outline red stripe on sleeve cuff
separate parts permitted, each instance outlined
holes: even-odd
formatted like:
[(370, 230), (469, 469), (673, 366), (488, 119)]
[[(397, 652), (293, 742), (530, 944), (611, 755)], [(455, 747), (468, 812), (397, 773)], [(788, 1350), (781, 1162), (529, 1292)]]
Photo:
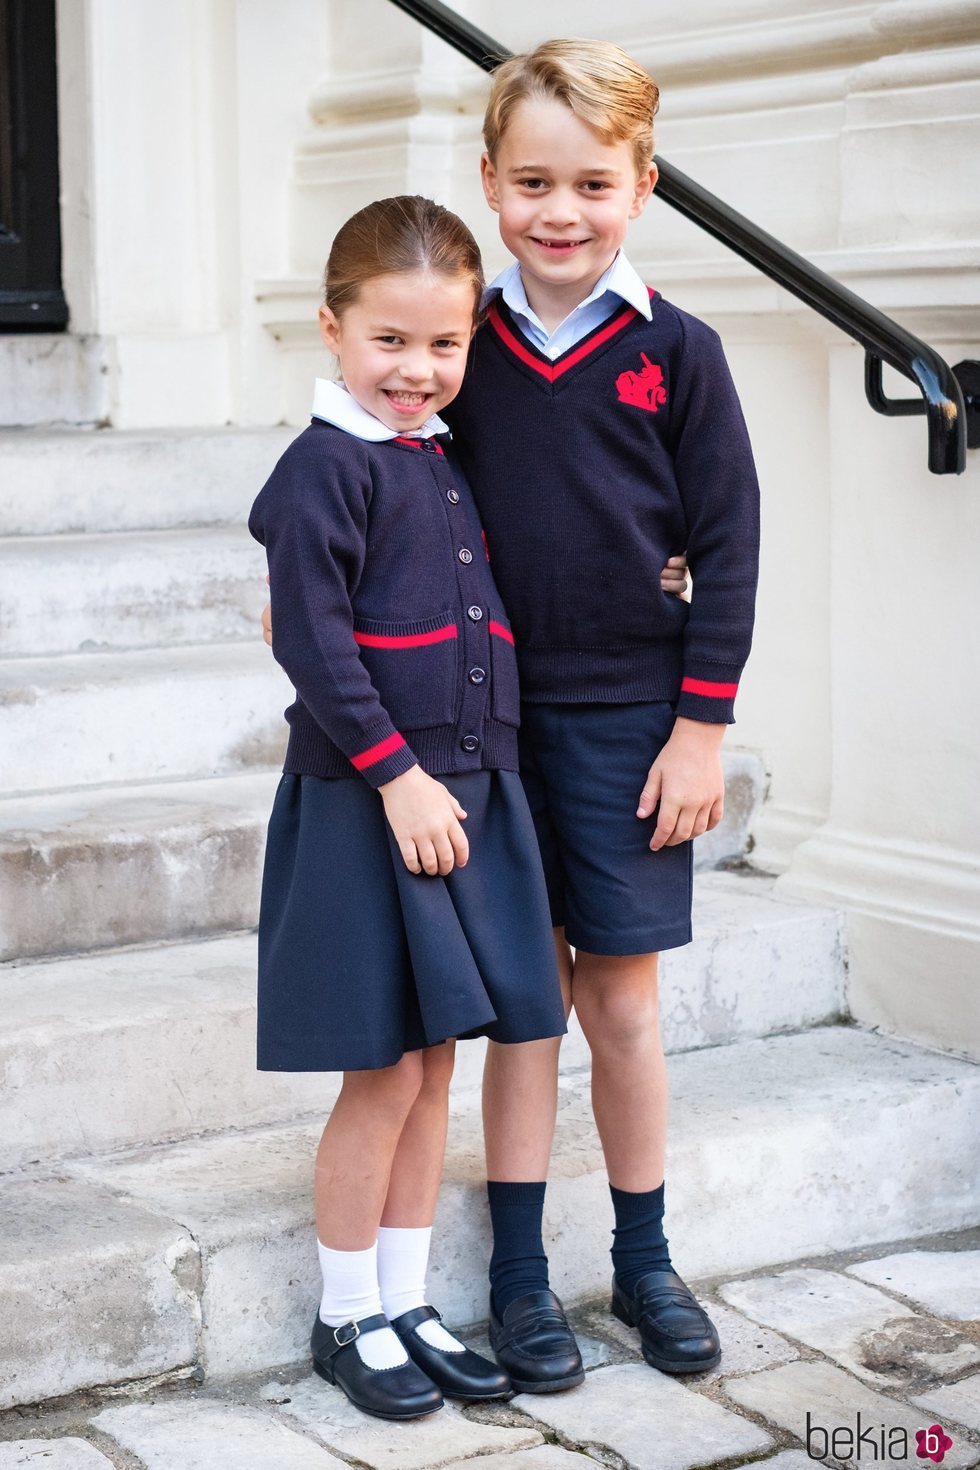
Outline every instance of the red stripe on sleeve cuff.
[(396, 732), (385, 740), (374, 745), (358, 755), (351, 758), (351, 764), (360, 771), (378, 763), (398, 750), (406, 744), (401, 734)]
[(685, 677), (682, 681), (681, 692), (722, 699), (730, 699), (736, 696), (738, 689), (738, 683), (719, 683)]

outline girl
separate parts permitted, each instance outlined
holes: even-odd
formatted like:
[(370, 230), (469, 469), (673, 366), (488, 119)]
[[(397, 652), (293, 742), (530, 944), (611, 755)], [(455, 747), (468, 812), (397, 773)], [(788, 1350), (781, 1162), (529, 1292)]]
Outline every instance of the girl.
[(286, 1070), (343, 1070), (344, 1083), (320, 1142), (314, 1179), (323, 1291), (311, 1338), (314, 1368), (368, 1414), (413, 1418), (440, 1408), (443, 1393), (466, 1400), (509, 1396), (508, 1376), (446, 1333), (424, 1293), (427, 1257), (446, 1137), (454, 1038), (479, 1035), (514, 1044), (562, 1035), (565, 1023), (537, 842), (517, 771), (518, 686), (513, 641), (495, 588), (476, 511), (458, 466), (437, 437), (445, 427), (437, 415), (460, 388), (484, 286), (478, 247), (461, 220), (424, 198), (401, 197), (370, 204), (340, 229), (327, 263), (320, 333), (339, 363), (342, 383), (317, 381), (312, 423), (287, 450), (254, 504), (249, 528), (267, 551), (276, 619), (274, 652), (296, 688), (285, 767), (270, 822), (259, 926), (259, 1067)]

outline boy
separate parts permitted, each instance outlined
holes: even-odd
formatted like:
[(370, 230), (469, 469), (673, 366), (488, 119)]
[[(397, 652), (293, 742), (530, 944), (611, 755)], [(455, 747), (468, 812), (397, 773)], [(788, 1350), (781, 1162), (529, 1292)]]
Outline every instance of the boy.
[[(719, 748), (751, 640), (757, 570), (758, 489), (744, 422), (717, 335), (645, 287), (620, 250), (630, 221), (643, 211), (656, 183), (652, 136), (659, 91), (641, 67), (611, 42), (550, 41), (497, 69), (484, 122), (483, 189), (515, 261), (488, 288), (489, 318), (476, 335), (470, 372), (456, 401), (445, 410), (479, 504), (495, 574), (515, 635), (521, 678), (521, 769), (544, 861), (566, 1006), (574, 1006), (592, 1052), (592, 1098), (614, 1206), (612, 1311), (639, 1330), (644, 1357), (665, 1373), (701, 1372), (720, 1361), (716, 1329), (672, 1266), (663, 1229), (667, 1087), (658, 1016), (658, 951), (690, 942), (693, 838), (718, 825), (725, 793)], [(582, 1381), (582, 1358), (549, 1281), (541, 1217), (557, 1104), (558, 1041), (489, 1048), (483, 1086), (492, 1246), (490, 1340), (516, 1391), (551, 1392)], [(656, 570), (685, 547), (696, 584), (690, 606), (662, 590)]]
[[(497, 69), (484, 122), (483, 189), (514, 262), (488, 288), (489, 309), (461, 395), (446, 411), (481, 511), (494, 570), (515, 634), (522, 686), (521, 769), (545, 862), (560, 970), (592, 1052), (592, 1097), (614, 1205), (612, 1310), (638, 1328), (645, 1359), (666, 1373), (702, 1371), (720, 1360), (718, 1333), (672, 1266), (662, 1228), (666, 1082), (657, 1008), (657, 952), (691, 940), (692, 839), (719, 823), (725, 791), (719, 750), (751, 639), (757, 569), (758, 489), (745, 426), (717, 335), (645, 287), (620, 251), (630, 221), (642, 212), (656, 183), (652, 129), (659, 91), (641, 67), (610, 42), (551, 41)], [(543, 1042), (489, 1051), (483, 1098), (494, 1253), (491, 1263), (491, 1343), (517, 1388), (545, 1392), (577, 1382), (581, 1362), (548, 1277), (540, 1225), (557, 1095), (557, 1043)], [(655, 570), (685, 546), (696, 585), (691, 605), (662, 594)]]

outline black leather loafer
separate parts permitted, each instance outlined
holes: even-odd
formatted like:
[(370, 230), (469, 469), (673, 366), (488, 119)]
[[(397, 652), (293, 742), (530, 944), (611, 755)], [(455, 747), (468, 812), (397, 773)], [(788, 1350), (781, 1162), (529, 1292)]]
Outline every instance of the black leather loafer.
[(675, 1272), (668, 1270), (653, 1270), (641, 1277), (631, 1295), (624, 1293), (613, 1277), (611, 1311), (619, 1320), (638, 1329), (644, 1358), (653, 1367), (670, 1374), (697, 1373), (716, 1366), (721, 1358), (720, 1342), (715, 1327), (690, 1290)]
[(558, 1297), (549, 1289), (528, 1293), (509, 1304), (499, 1320), (495, 1314), (491, 1298), (489, 1329), (490, 1342), (498, 1363), (509, 1375), (514, 1392), (546, 1393), (560, 1391), (584, 1382), (584, 1369), (580, 1353)]
[(426, 1320), (442, 1321), (440, 1313), (430, 1305), (424, 1305), (401, 1314), (390, 1323), (412, 1359), (447, 1397), (467, 1402), (488, 1400), (509, 1399), (512, 1395), (511, 1383), (506, 1373), (493, 1363), (467, 1348), (462, 1351), (444, 1351), (425, 1341), (415, 1329)]
[(443, 1397), (440, 1390), (413, 1361), (392, 1368), (372, 1369), (363, 1362), (355, 1345), (358, 1336), (391, 1325), (382, 1313), (332, 1328), (324, 1324), (317, 1313), (311, 1336), (311, 1349), (314, 1371), (327, 1381), (340, 1387), (355, 1406), (367, 1414), (390, 1420), (414, 1419), (431, 1413), (443, 1407)]

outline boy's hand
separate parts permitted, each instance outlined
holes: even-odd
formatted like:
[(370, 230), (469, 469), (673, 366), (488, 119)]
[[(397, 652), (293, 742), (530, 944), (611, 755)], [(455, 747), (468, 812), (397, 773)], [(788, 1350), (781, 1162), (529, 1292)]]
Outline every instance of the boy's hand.
[(385, 812), (406, 866), (411, 872), (445, 876), (456, 866), (466, 866), (469, 852), (468, 841), (459, 823), (468, 815), (445, 786), (416, 766), (378, 788), (384, 803)]
[(726, 726), (677, 718), (671, 736), (650, 770), (639, 801), (637, 817), (649, 817), (660, 802), (657, 827), (649, 846), (652, 851), (679, 844), (714, 828), (722, 819), (724, 808), (724, 778), (720, 750)]
[(690, 584), (688, 578), (689, 567), (686, 558), (686, 552), (669, 558), (660, 575), (660, 584), (663, 592), (689, 601)]
[[(271, 602), (267, 602), (262, 611), (261, 616), (261, 622), (264, 640), (271, 648), (272, 639)], [(268, 586), (270, 580), (268, 574), (265, 579)]]

